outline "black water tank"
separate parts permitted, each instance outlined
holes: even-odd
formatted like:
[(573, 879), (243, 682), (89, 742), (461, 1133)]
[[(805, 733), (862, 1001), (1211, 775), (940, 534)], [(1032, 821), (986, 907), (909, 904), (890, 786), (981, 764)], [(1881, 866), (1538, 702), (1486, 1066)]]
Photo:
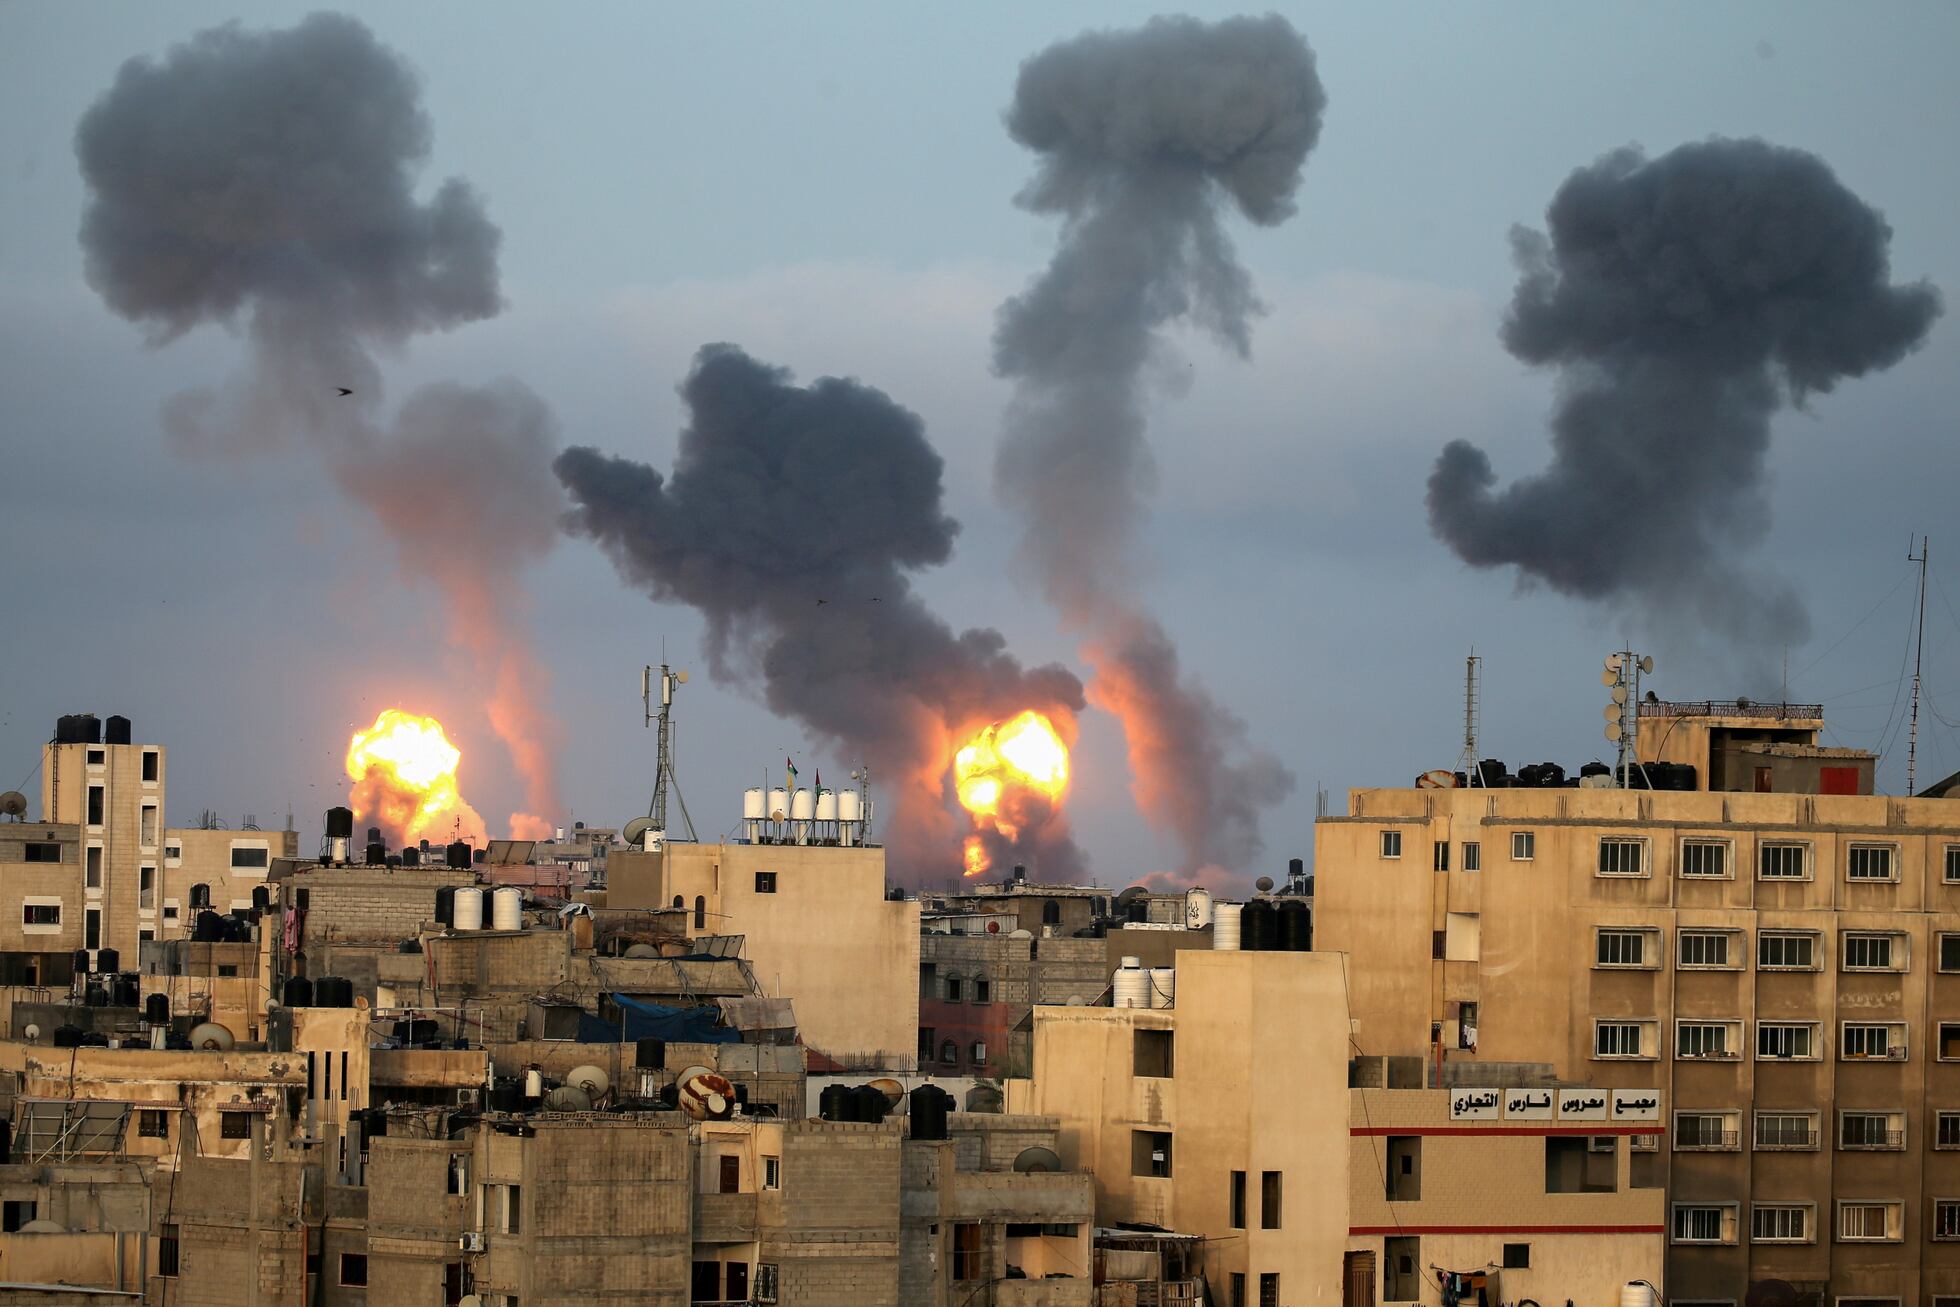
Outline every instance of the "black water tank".
[(282, 988), (282, 1004), (289, 1008), (303, 1008), (313, 1006), (315, 996), (313, 983), (305, 976), (293, 976), (286, 980)]
[(488, 851), (487, 848), (478, 848), (472, 850), (472, 861), (477, 864), (482, 864), (487, 862)]
[(388, 1117), (385, 1111), (377, 1109), (371, 1109), (363, 1114), (363, 1137), (367, 1139), (384, 1138), (388, 1136)]
[(269, 887), (261, 884), (253, 887), (251, 897), (253, 911), (259, 913), (266, 911), (271, 906), (271, 892)]
[(1278, 945), (1282, 951), (1310, 951), (1310, 915), (1304, 902), (1296, 897), (1280, 901), (1277, 911)]
[(430, 1045), (440, 1038), (437, 1022), (431, 1018), (413, 1018), (406, 1023), (408, 1027), (408, 1042), (418, 1045)]
[(132, 722), (127, 716), (113, 715), (106, 720), (105, 743), (112, 745), (129, 745), (132, 741)]
[(664, 1040), (652, 1038), (641, 1038), (636, 1043), (635, 1065), (639, 1069), (664, 1069), (665, 1063), (666, 1044)]
[(84, 992), (84, 1002), (86, 1006), (95, 1007), (107, 1006), (109, 1001), (109, 994), (104, 985), (94, 982), (89, 982)]
[(330, 838), (340, 838), (351, 839), (353, 832), (353, 812), (345, 807), (328, 808), (325, 818), (325, 834)]
[(882, 1090), (867, 1084), (852, 1090), (857, 1100), (857, 1119), (862, 1122), (873, 1123), (881, 1123), (891, 1107), (890, 1101)]
[(1253, 899), (1244, 906), (1241, 915), (1241, 950), (1246, 951), (1276, 951), (1279, 946), (1277, 912), (1270, 900)]
[(323, 1007), (346, 1008), (353, 1006), (353, 986), (351, 981), (340, 977), (325, 976), (319, 978), (314, 986), (315, 1005)]
[(378, 866), (385, 865), (387, 858), (386, 845), (378, 841), (368, 842), (365, 851), (365, 861), (367, 866)]
[(170, 1001), (167, 995), (162, 993), (153, 993), (146, 997), (144, 1004), (145, 1020), (153, 1025), (167, 1024), (170, 1019)]
[(119, 970), (119, 954), (117, 950), (112, 948), (104, 948), (97, 951), (97, 970), (104, 973), (113, 973)]
[(444, 926), (452, 926), (454, 919), (454, 908), (455, 888), (450, 886), (441, 886), (436, 890), (435, 907), (435, 915), (437, 923)]
[(77, 714), (78, 742), (86, 744), (97, 744), (101, 742), (100, 723), (94, 713)]
[(87, 975), (90, 970), (89, 950), (84, 949), (75, 949), (72, 956), (72, 964), (74, 975)]
[(124, 973), (116, 979), (114, 991), (115, 1005), (134, 1008), (140, 1005), (143, 1000), (139, 973)]
[(446, 865), (451, 868), (468, 868), (471, 863), (471, 847), (467, 842), (457, 841), (446, 846), (445, 853)]
[(1288, 863), (1288, 873), (1290, 879), (1298, 879), (1304, 875), (1304, 858), (1295, 857), (1290, 859)]
[(922, 1085), (911, 1091), (909, 1098), (909, 1136), (916, 1140), (945, 1140), (948, 1136), (948, 1116), (955, 1106), (953, 1096), (936, 1085)]
[(1584, 778), (1611, 774), (1613, 769), (1602, 762), (1593, 761), (1582, 765), (1579, 771), (1579, 777)]
[(414, 846), (407, 846), (402, 849), (399, 858), (399, 865), (406, 868), (415, 868), (420, 866), (420, 850)]
[(81, 1046), (84, 1032), (81, 1028), (73, 1025), (63, 1025), (55, 1029), (52, 1035), (53, 1046), (63, 1048), (75, 1048)]
[(832, 1084), (825, 1087), (819, 1094), (820, 1115), (823, 1120), (837, 1122), (853, 1120), (851, 1113), (855, 1110), (856, 1103), (849, 1087), (839, 1084)]
[(491, 1087), (488, 1097), (488, 1105), (491, 1110), (502, 1112), (515, 1112), (523, 1110), (523, 1099), (521, 1083), (513, 1078), (500, 1078)]
[(204, 910), (197, 913), (193, 926), (193, 940), (200, 942), (216, 942), (222, 939), (224, 932), (224, 919), (214, 911)]

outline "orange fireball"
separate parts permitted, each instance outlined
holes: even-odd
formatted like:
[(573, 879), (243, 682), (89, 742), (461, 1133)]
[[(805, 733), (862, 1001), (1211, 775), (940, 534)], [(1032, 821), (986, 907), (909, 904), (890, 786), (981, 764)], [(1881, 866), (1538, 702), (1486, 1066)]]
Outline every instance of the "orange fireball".
[[(1068, 747), (1048, 716), (1029, 709), (1004, 722), (990, 724), (972, 736), (953, 756), (954, 791), (978, 832), (993, 832), (1010, 841), (1020, 838), (1024, 824), (1050, 815), (1066, 793), (1070, 777)], [(984, 838), (978, 833), (967, 836), (962, 857), (966, 876), (983, 874), (992, 865)]]
[(349, 801), (359, 823), (381, 827), (392, 844), (412, 844), (424, 838), (443, 843), (459, 838), (475, 844), (483, 843), (485, 826), (477, 811), (461, 797), (455, 775), (462, 754), (448, 739), (439, 720), (392, 708), (382, 711), (370, 728), (353, 733), (346, 757), (346, 771), (355, 784)]

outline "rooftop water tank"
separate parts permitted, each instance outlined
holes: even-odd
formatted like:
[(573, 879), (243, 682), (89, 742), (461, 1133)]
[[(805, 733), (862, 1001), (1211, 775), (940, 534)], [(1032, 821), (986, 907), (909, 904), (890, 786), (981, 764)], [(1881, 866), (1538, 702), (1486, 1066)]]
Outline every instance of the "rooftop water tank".
[(470, 845), (463, 841), (456, 841), (445, 846), (445, 862), (448, 867), (459, 869), (470, 867), (472, 850)]
[(1212, 894), (1208, 890), (1198, 886), (1187, 891), (1185, 898), (1185, 924), (1188, 929), (1198, 930), (1212, 924), (1214, 919)]
[(1309, 951), (1311, 947), (1311, 916), (1304, 901), (1297, 898), (1289, 898), (1280, 901), (1277, 908), (1278, 936), (1278, 947), (1285, 951)]
[(312, 983), (308, 978), (301, 976), (293, 976), (286, 980), (282, 989), (282, 1005), (289, 1008), (302, 1008), (312, 1006), (314, 996)]
[(908, 1121), (910, 1137), (916, 1140), (945, 1140), (948, 1136), (948, 1116), (954, 1106), (953, 1095), (936, 1085), (927, 1084), (915, 1088), (909, 1095)]
[(814, 797), (809, 789), (798, 787), (791, 799), (790, 815), (792, 820), (801, 821), (809, 821), (814, 817), (815, 803)]
[(836, 792), (825, 787), (817, 792), (815, 803), (815, 819), (820, 822), (830, 822), (838, 820), (838, 796)]
[(860, 794), (855, 790), (843, 790), (837, 794), (838, 810), (838, 820), (846, 822), (855, 822), (862, 819)]
[(112, 973), (119, 971), (119, 952), (113, 948), (103, 948), (97, 951), (96, 960), (96, 971), (104, 973)]
[(743, 798), (743, 819), (753, 821), (766, 820), (765, 791), (759, 787), (745, 790)]
[(768, 790), (767, 811), (767, 819), (779, 821), (787, 819), (789, 815), (790, 801), (788, 791), (778, 787)]
[(1241, 948), (1247, 951), (1273, 951), (1279, 948), (1277, 914), (1272, 902), (1262, 899), (1255, 899), (1245, 905), (1241, 915)]
[(353, 812), (345, 807), (334, 807), (327, 810), (325, 817), (326, 835), (331, 838), (351, 839), (353, 831)]
[(492, 897), (493, 929), (500, 931), (517, 931), (522, 929), (523, 890), (506, 885), (495, 890)]
[(483, 890), (475, 887), (459, 887), (454, 896), (452, 929), (456, 931), (476, 931), (483, 929)]
[(1149, 1004), (1151, 1008), (1166, 1009), (1174, 1007), (1175, 979), (1175, 967), (1151, 968), (1148, 973), (1150, 979)]
[(1150, 1004), (1150, 973), (1139, 965), (1138, 958), (1124, 957), (1122, 966), (1114, 973), (1112, 1006), (1118, 1008), (1147, 1008)]
[(1242, 904), (1228, 902), (1217, 902), (1213, 909), (1213, 946), (1214, 950), (1237, 951), (1241, 945), (1241, 924)]
[(104, 742), (111, 745), (129, 745), (132, 741), (132, 723), (128, 717), (120, 715), (111, 715), (106, 722)]

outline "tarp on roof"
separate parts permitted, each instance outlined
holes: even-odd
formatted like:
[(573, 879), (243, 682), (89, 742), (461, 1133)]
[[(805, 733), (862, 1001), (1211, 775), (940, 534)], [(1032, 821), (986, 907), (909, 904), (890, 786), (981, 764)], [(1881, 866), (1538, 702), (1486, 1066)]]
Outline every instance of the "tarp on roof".
[(723, 1018), (727, 1025), (739, 1031), (769, 1031), (793, 1029), (796, 1025), (790, 998), (778, 997), (749, 996), (745, 997), (720, 997), (716, 1001)]
[(622, 1022), (606, 1021), (591, 1013), (581, 1012), (579, 1026), (579, 1042), (607, 1043), (652, 1038), (672, 1042), (709, 1043), (736, 1043), (741, 1041), (738, 1031), (723, 1028), (716, 1023), (716, 1009), (708, 1007), (675, 1007), (649, 1003), (617, 994), (608, 994), (622, 1014)]

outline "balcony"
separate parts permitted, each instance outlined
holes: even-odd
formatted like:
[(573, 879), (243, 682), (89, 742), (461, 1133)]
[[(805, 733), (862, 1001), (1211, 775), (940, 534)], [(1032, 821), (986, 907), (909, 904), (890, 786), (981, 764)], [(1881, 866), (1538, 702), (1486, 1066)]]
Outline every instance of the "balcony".
[(1698, 1131), (1681, 1131), (1675, 1139), (1675, 1152), (1695, 1151), (1735, 1151), (1739, 1149), (1740, 1132), (1733, 1130), (1702, 1130)]
[(1841, 1151), (1901, 1151), (1904, 1146), (1904, 1132), (1900, 1130), (1861, 1130), (1850, 1136), (1841, 1138), (1839, 1146)]
[(1754, 1146), (1756, 1151), (1816, 1151), (1819, 1145), (1819, 1134), (1815, 1131), (1804, 1133), (1784, 1131), (1767, 1138), (1758, 1138)]
[(757, 1239), (757, 1196), (754, 1192), (742, 1193), (696, 1193), (694, 1200), (693, 1240), (698, 1243), (747, 1243)]

